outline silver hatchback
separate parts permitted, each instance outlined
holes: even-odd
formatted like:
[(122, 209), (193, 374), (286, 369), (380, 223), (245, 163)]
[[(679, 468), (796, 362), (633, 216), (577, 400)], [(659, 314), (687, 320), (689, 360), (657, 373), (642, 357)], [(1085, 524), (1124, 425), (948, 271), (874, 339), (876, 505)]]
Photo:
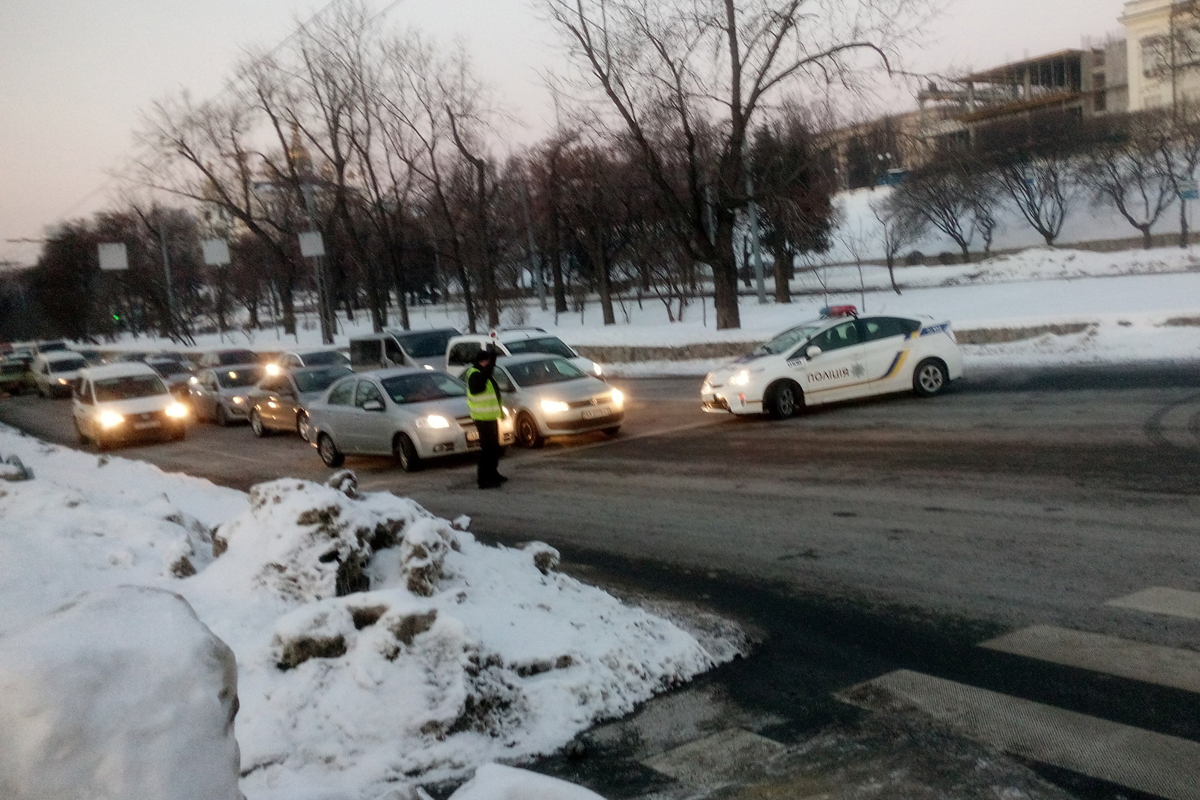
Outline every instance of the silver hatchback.
[[(478, 433), (469, 415), (464, 384), (443, 372), (413, 368), (393, 368), (347, 377), (332, 385), (322, 397), (309, 406), (309, 439), (326, 465), (335, 468), (343, 463), (345, 455), (392, 455), (406, 472), (418, 470), (426, 459), (464, 453), (480, 448)], [(510, 417), (499, 421), (501, 446), (513, 443), (513, 423)]]
[(600, 379), (590, 376), (566, 358), (541, 354), (498, 358), (495, 376), (505, 402), (515, 416), (516, 437), (518, 444), (528, 447), (541, 447), (547, 437), (601, 431), (611, 436), (617, 435), (625, 417), (623, 393)]

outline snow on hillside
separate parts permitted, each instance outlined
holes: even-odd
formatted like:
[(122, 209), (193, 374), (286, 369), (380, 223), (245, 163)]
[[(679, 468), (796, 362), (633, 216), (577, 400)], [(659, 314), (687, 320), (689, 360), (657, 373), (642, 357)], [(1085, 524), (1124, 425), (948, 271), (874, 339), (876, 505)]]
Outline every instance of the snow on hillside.
[(348, 472), (330, 486), (289, 479), (258, 485), (248, 495), (130, 461), (52, 446), (0, 426), (0, 456), (18, 456), (33, 473), (33, 479), (0, 482), (0, 640), (83, 593), (127, 584), (164, 589), (183, 595), (199, 618), (236, 653), (241, 710), (235, 724), (248, 800), (373, 799), (405, 784), (466, 778), (480, 765), (550, 753), (598, 720), (628, 713), (638, 704), (736, 655), (741, 644), (716, 638), (703, 645), (679, 627), (557, 572), (558, 553), (542, 543), (517, 549), (482, 545), (467, 530), (469, 519), (441, 520), (410, 500), (385, 493), (358, 493)]

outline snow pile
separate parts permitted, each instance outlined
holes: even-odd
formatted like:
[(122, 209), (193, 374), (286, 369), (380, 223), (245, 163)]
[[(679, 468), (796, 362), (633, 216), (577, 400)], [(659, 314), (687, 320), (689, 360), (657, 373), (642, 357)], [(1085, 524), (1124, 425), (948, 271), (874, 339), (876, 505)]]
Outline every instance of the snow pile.
[(527, 771), (493, 764), (480, 767), (471, 781), (463, 786), (452, 795), (450, 800), (604, 800), (599, 795), (566, 782)]
[(667, 622), (626, 606), (604, 593), (553, 571), (558, 556), (544, 544), (524, 549), (489, 548), (411, 501), (386, 494), (361, 495), (303, 481), (281, 480), (254, 487), (249, 512), (221, 526), (215, 534), (229, 549), (184, 588), (204, 617), (240, 656), (243, 714), (238, 726), (248, 795), (322, 798), (350, 786), (372, 786), (420, 775), (424, 781), (450, 779), (485, 761), (549, 753), (600, 718), (630, 712), (636, 704), (713, 666), (713, 658), (691, 637)]
[(480, 765), (550, 753), (598, 720), (624, 714), (640, 703), (737, 653), (720, 647), (716, 657), (678, 627), (555, 571), (559, 555), (544, 543), (515, 548), (484, 546), (465, 530), (470, 520), (447, 522), (409, 500), (382, 493), (358, 493), (352, 475), (339, 473), (326, 485), (288, 479), (256, 486), (249, 496), (117, 458), (99, 458), (43, 444), (0, 427), (0, 454), (16, 453), (35, 470), (35, 479), (0, 486), (0, 638), (86, 591), (130, 584), (168, 589), (186, 598), (204, 624), (236, 653), (241, 710), (237, 722), (243, 790), (251, 800), (325, 798), (374, 800), (388, 791), (422, 783), (461, 779)]
[(57, 800), (70, 797), (137, 798), (141, 800), (234, 800), (241, 797), (238, 787), (239, 755), (232, 725), (237, 708), (237, 678), (233, 653), (203, 625), (182, 597), (157, 589), (123, 587), (90, 595), (0, 639), (0, 795), (11, 800)]

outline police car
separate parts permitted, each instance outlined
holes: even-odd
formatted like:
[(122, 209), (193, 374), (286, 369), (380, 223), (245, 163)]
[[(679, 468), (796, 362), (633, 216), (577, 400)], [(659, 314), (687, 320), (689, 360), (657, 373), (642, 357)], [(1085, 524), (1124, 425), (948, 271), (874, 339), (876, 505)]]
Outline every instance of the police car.
[(703, 410), (715, 413), (754, 414), (765, 413), (777, 419), (790, 417), (797, 408), (868, 396), (907, 391), (926, 397), (938, 394), (963, 374), (962, 357), (949, 322), (898, 316), (858, 316), (854, 306), (839, 306), (823, 309), (822, 317), (786, 330), (756, 350), (708, 374), (701, 389)]

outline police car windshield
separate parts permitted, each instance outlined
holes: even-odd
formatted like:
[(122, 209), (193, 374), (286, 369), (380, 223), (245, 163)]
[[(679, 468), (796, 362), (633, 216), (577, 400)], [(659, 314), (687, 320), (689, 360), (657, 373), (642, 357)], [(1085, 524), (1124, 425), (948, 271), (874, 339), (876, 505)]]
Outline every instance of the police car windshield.
[(394, 337), (408, 355), (414, 358), (431, 358), (444, 356), (450, 339), (458, 335), (458, 330), (447, 329), (415, 333), (394, 334)]
[(559, 338), (551, 336), (517, 341), (505, 342), (505, 346), (511, 354), (543, 353), (566, 358), (575, 358), (576, 354)]
[(546, 359), (516, 364), (506, 364), (506, 368), (512, 379), (519, 386), (529, 387), (574, 380), (587, 377), (580, 369), (565, 359), (559, 358)]
[(216, 374), (218, 381), (223, 388), (240, 388), (254, 385), (262, 379), (263, 373), (261, 368), (254, 367), (234, 370), (217, 370)]
[(133, 375), (114, 378), (96, 380), (95, 385), (95, 393), (97, 402), (107, 402), (161, 395), (168, 392), (158, 377), (146, 375)]
[(466, 388), (462, 383), (446, 374), (431, 371), (426, 373), (404, 375), (383, 379), (381, 382), (385, 390), (395, 403), (402, 404), (425, 402), (454, 397), (462, 397), (466, 395)]
[(338, 366), (320, 369), (297, 371), (293, 375), (298, 391), (304, 394), (323, 391), (337, 380), (347, 375), (353, 374), (351, 368)]
[(784, 353), (795, 345), (809, 338), (821, 330), (826, 322), (820, 321), (801, 325), (783, 332), (770, 341), (762, 345), (753, 352), (754, 355), (774, 355)]

